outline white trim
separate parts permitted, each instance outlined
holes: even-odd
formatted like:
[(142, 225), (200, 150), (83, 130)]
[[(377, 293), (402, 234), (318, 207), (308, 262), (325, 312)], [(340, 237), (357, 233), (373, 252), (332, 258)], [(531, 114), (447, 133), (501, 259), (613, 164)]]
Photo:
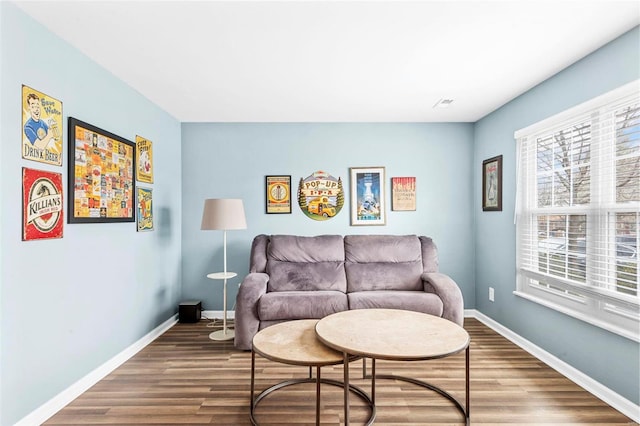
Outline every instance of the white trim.
[(177, 321), (177, 315), (174, 315), (127, 348), (79, 380), (13, 425), (16, 426), (31, 426), (40, 425), (105, 377), (173, 326)]
[(478, 320), (540, 360), (564, 376), (636, 422), (640, 423), (640, 406), (627, 399), (553, 355), (529, 341), (487, 316), (476, 310), (465, 310), (465, 317), (471, 317)]
[[(210, 319), (208, 320), (218, 319), (222, 320), (224, 313), (223, 311), (204, 310), (201, 312), (202, 318), (203, 319)], [(233, 311), (227, 311), (227, 319), (235, 319), (235, 311), (231, 310)]]
[[(640, 335), (636, 332), (620, 326), (618, 326), (611, 321), (602, 321), (592, 315), (589, 315), (567, 306), (560, 303), (556, 303), (546, 298), (537, 297), (533, 294), (523, 291), (515, 290), (513, 294), (528, 300), (559, 312), (598, 327), (636, 342), (640, 342)], [(630, 315), (625, 315), (617, 311), (607, 309), (610, 314), (623, 315), (627, 318), (635, 321), (637, 317)], [(550, 291), (541, 289), (541, 291)]]

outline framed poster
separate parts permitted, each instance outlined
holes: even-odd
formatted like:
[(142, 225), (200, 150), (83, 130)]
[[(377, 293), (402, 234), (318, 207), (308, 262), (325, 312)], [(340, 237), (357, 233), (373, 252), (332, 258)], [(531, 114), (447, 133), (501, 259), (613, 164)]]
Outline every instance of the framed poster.
[(266, 176), (265, 180), (266, 196), (266, 214), (289, 214), (292, 212), (291, 207), (291, 175), (280, 175), (278, 176)]
[(62, 166), (63, 144), (62, 137), (63, 131), (62, 102), (43, 93), (22, 84), (22, 158), (52, 165)]
[(23, 225), (22, 240), (27, 241), (41, 239), (63, 238), (63, 215), (62, 174), (39, 170), (23, 168), (22, 173), (23, 197)]
[(142, 182), (149, 183), (153, 183), (153, 157), (152, 142), (140, 136), (136, 135), (136, 157), (135, 164), (137, 165), (136, 170), (136, 180)]
[(501, 155), (483, 161), (482, 174), (483, 172), (482, 185), (482, 207), (483, 211), (502, 211), (502, 155)]
[(392, 211), (416, 211), (416, 177), (391, 177), (392, 191)]
[(328, 220), (336, 216), (341, 210), (344, 204), (344, 193), (341, 177), (336, 178), (328, 173), (320, 170), (313, 173), (305, 178), (300, 178), (298, 189), (298, 203), (300, 208), (305, 215), (313, 220), (322, 221)]
[(69, 117), (68, 142), (68, 223), (134, 222), (135, 182), (134, 176), (135, 162), (135, 144), (130, 141), (75, 118)]
[(385, 167), (352, 167), (350, 171), (351, 197), (351, 225), (385, 225), (386, 221), (385, 204), (386, 196), (384, 183), (385, 181)]
[(152, 193), (152, 189), (150, 188), (137, 187), (137, 205), (136, 203), (137, 229), (138, 232), (145, 231), (151, 231), (154, 229), (153, 224), (153, 212)]

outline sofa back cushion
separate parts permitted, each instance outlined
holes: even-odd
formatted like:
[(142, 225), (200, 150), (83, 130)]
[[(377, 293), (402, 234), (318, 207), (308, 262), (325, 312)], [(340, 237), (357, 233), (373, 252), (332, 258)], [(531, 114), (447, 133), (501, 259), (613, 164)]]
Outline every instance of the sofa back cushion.
[(347, 292), (378, 290), (423, 290), (421, 278), (423, 270), (421, 241), (416, 235), (401, 236), (387, 235), (349, 235), (344, 237), (345, 261), (345, 266), (348, 285)]
[(299, 291), (332, 290), (346, 292), (346, 278), (344, 266), (345, 253), (342, 235), (325, 235), (310, 237), (287, 235), (272, 235), (266, 249), (267, 253), (266, 271), (269, 276), (267, 291)]
[(267, 249), (270, 239), (269, 235), (261, 234), (256, 236), (253, 240), (251, 249), (250, 254), (250, 273), (266, 273), (267, 257)]
[(422, 252), (423, 272), (438, 272), (439, 268), (439, 262), (437, 248), (431, 237), (421, 236), (417, 238), (419, 238), (422, 248)]

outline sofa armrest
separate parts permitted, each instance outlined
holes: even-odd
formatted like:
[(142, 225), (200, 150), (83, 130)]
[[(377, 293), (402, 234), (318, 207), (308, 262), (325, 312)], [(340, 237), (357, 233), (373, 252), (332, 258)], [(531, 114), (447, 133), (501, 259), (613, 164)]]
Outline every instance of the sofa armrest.
[(442, 317), (462, 326), (464, 319), (464, 306), (462, 293), (458, 285), (448, 276), (444, 274), (435, 272), (423, 273), (421, 277), (423, 281), (425, 291), (434, 293), (440, 297), (444, 305)]
[(257, 309), (259, 300), (266, 292), (269, 279), (269, 275), (262, 273), (249, 273), (244, 279), (241, 284), (236, 298), (235, 319), (235, 332), (234, 343), (236, 348), (243, 350), (250, 350), (252, 346), (252, 340), (254, 336), (258, 331), (260, 322)]

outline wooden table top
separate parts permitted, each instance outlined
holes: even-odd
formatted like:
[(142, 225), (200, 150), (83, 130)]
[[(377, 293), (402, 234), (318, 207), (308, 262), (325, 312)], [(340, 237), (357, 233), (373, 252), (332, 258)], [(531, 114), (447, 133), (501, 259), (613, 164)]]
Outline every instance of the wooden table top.
[(318, 321), (316, 318), (311, 320), (302, 320), (288, 321), (270, 326), (258, 332), (253, 339), (253, 350), (265, 358), (275, 361), (293, 365), (316, 366), (339, 364), (343, 362), (343, 353), (334, 350), (321, 343), (316, 336), (315, 327)]
[(466, 330), (451, 321), (431, 315), (411, 311), (388, 309), (359, 309), (335, 313), (320, 320), (316, 325), (316, 333), (321, 341), (332, 348), (352, 355), (391, 360), (416, 360), (440, 358), (460, 352), (468, 347), (470, 338)]

